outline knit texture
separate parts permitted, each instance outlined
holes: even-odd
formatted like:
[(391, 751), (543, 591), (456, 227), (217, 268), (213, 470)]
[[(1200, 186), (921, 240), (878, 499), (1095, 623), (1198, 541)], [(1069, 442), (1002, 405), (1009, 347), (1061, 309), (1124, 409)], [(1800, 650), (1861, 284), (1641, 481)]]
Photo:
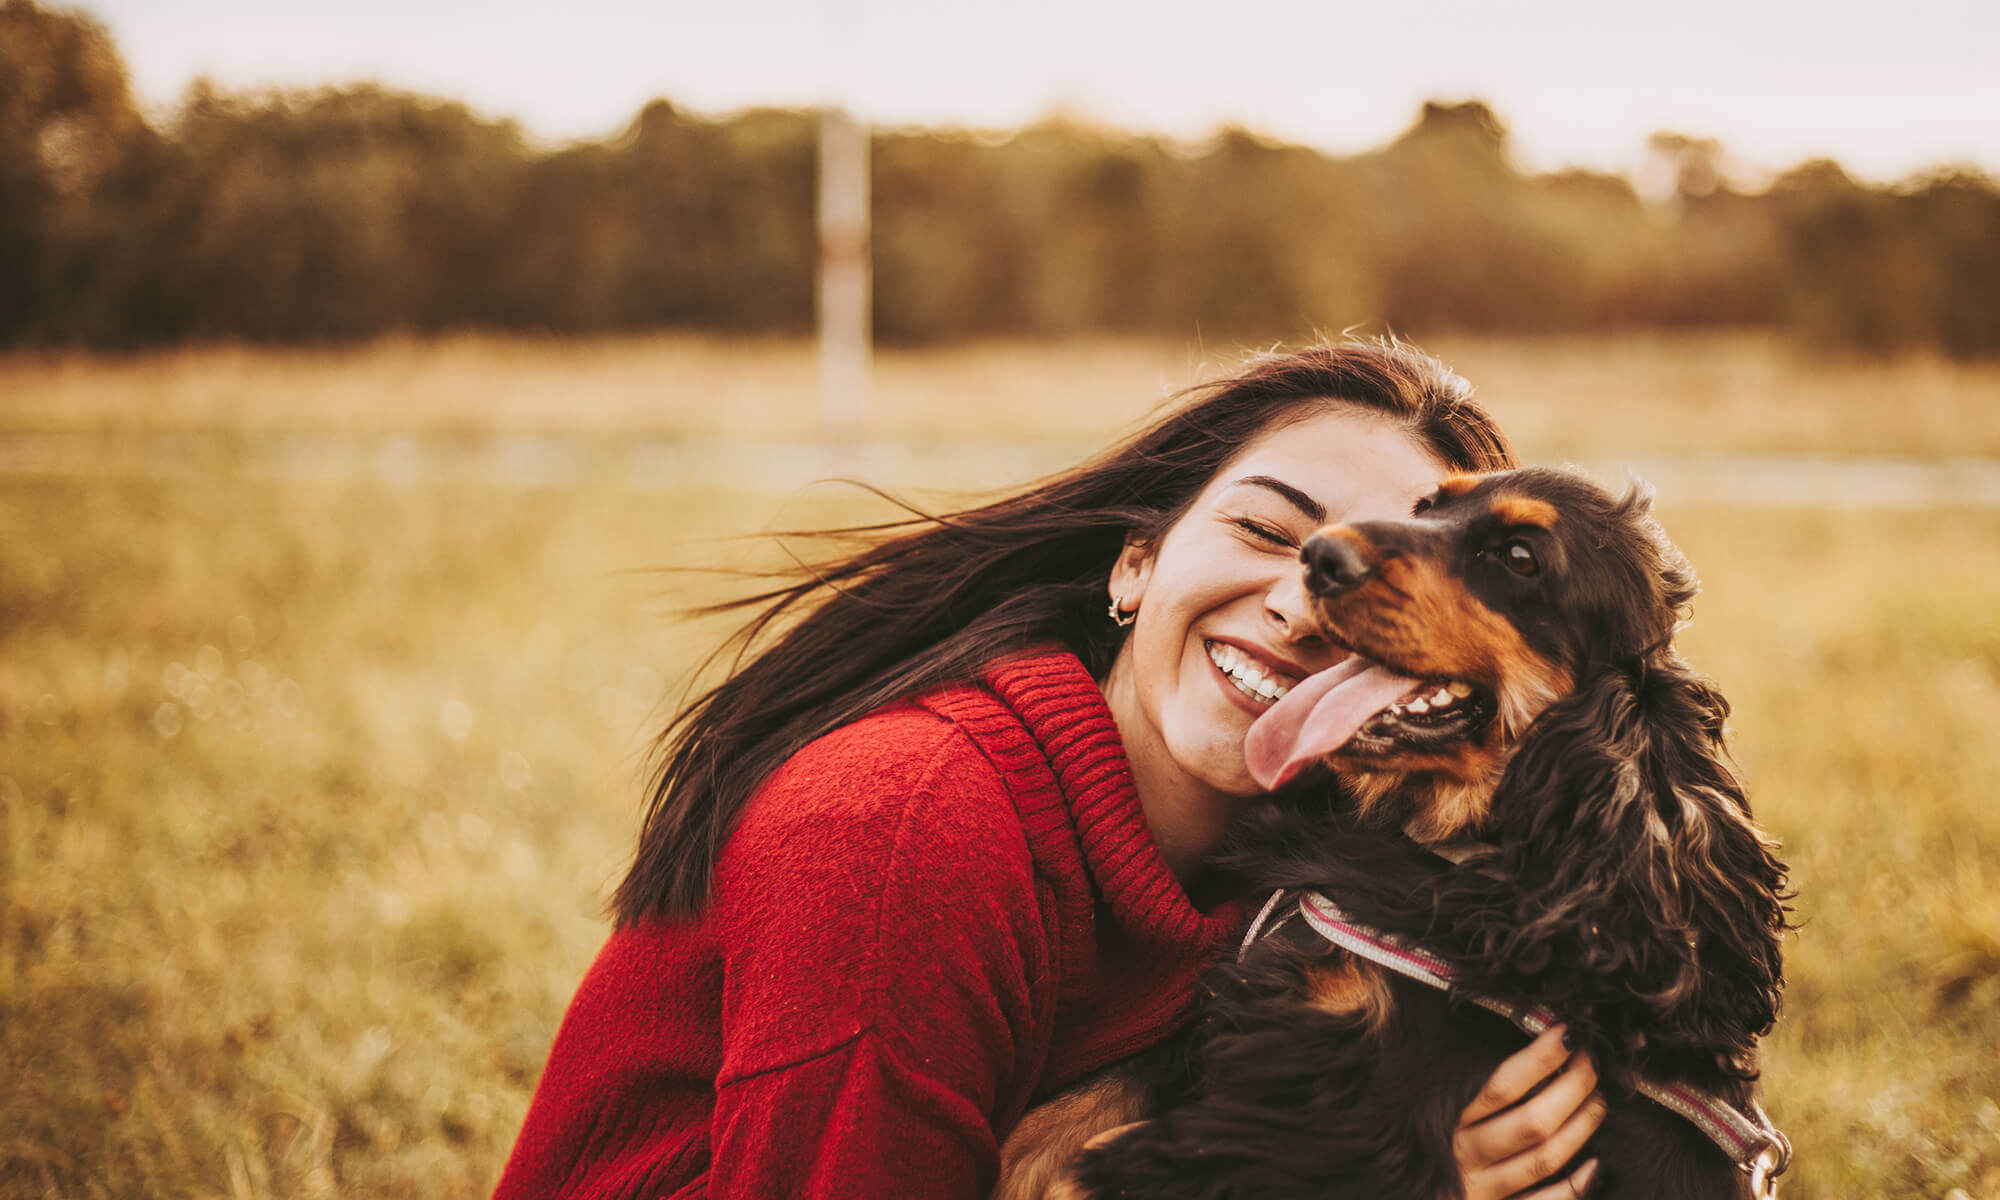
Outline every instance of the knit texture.
[(1205, 914), (1194, 909), (1149, 836), (1113, 719), (1094, 680), (1072, 654), (1046, 653), (997, 664), (978, 685), (951, 686), (873, 714), (805, 746), (771, 777), (747, 805), (720, 859), (712, 905), (695, 919), (641, 921), (612, 933), (572, 1000), (495, 1197), (982, 1197), (996, 1180), (999, 1143), (1029, 1105), (1099, 1067), (1162, 1039), (1190, 1015), (1197, 977), (1242, 918), (1233, 906)]

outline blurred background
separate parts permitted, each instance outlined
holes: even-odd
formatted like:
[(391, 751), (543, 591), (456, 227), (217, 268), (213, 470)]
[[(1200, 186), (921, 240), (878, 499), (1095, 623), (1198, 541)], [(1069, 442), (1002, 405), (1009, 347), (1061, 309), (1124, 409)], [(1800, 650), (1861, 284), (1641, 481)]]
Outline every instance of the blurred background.
[(720, 12), (674, 4), (298, 5), (0, 0), (0, 1196), (484, 1196), (499, 1172), (565, 1003), (607, 929), (602, 906), (636, 835), (646, 743), (732, 626), (683, 614), (814, 547), (770, 532), (881, 518), (887, 509), (838, 474), (947, 506), (1073, 463), (1252, 350), (1353, 330), (1409, 336), (1471, 378), (1526, 456), (1654, 482), (1665, 522), (1707, 581), (1684, 646), (1737, 702), (1733, 740), (1761, 818), (1784, 841), (1800, 895), (1787, 1013), (1769, 1046), (1768, 1107), (1800, 1149), (1788, 1196), (2000, 1199), (2000, 136), (2000, 10), (1968, 0), (1879, 9), (1706, 1), (1620, 12), (1554, 0), (1479, 6), (1424, 0), (1364, 13), (1285, 3), (1030, 3), (975, 13), (894, 0), (755, 0)]

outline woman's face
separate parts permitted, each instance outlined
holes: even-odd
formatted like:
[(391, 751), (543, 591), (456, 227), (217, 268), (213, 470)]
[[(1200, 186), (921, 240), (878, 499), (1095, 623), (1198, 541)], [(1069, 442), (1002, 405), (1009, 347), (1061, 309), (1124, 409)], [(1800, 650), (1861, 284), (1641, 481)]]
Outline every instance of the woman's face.
[(1106, 683), (1106, 692), (1143, 794), (1150, 783), (1234, 796), (1260, 793), (1244, 763), (1243, 742), (1251, 723), (1292, 683), (1345, 657), (1320, 636), (1308, 617), (1299, 554), (1302, 543), (1322, 525), (1408, 515), (1417, 499), (1433, 490), (1444, 469), (1411, 435), (1387, 418), (1354, 405), (1332, 405), (1261, 433), (1217, 473), (1187, 511), (1156, 543), (1129, 545), (1112, 572), (1110, 595), (1138, 613)]

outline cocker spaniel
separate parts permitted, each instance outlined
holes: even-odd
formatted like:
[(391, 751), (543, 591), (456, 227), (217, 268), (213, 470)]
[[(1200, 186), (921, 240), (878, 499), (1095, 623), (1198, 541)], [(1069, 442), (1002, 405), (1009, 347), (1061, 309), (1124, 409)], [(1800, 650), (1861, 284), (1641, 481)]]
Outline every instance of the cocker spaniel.
[(1221, 863), (1245, 890), (1271, 897), (1237, 961), (1217, 967), (1195, 1024), (1166, 1046), (1032, 1111), (1004, 1147), (1001, 1196), (1448, 1198), (1460, 1188), (1451, 1144), (1458, 1117), (1499, 1062), (1558, 1018), (1596, 1061), (1610, 1113), (1579, 1159), (1600, 1159), (1591, 1192), (1630, 1200), (1768, 1195), (1790, 1149), (1755, 1106), (1756, 1045), (1779, 1011), (1786, 870), (1754, 822), (1723, 745), (1727, 702), (1671, 646), (1697, 583), (1651, 516), (1648, 494), (1611, 495), (1575, 472), (1532, 468), (1448, 479), (1407, 518), (1321, 529), (1303, 549), (1307, 585), (1321, 629), (1352, 656), (1298, 685), (1254, 726), (1245, 753), (1260, 781), (1279, 792)]

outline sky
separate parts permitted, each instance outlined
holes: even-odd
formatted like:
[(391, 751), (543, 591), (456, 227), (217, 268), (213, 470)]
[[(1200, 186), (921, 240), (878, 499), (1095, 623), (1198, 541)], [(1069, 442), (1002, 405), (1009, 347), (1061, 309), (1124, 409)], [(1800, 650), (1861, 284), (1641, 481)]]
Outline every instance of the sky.
[(570, 0), (559, 8), (543, 0), (92, 0), (80, 6), (111, 29), (143, 102), (163, 115), (198, 74), (229, 87), (313, 85), (371, 80), (460, 99), (550, 142), (614, 135), (652, 97), (713, 115), (755, 105), (845, 104), (870, 121), (1004, 129), (1056, 111), (1145, 132), (1197, 138), (1226, 123), (1344, 154), (1380, 146), (1407, 126), (1425, 99), (1485, 99), (1509, 123), (1520, 163), (1538, 171), (1575, 165), (1631, 172), (1642, 164), (1646, 135), (1660, 129), (1718, 138), (1747, 179), (1823, 155), (1870, 179), (1890, 180), (1949, 163), (2000, 172), (2000, 0), (1924, 0), (1863, 6), (1850, 0), (1685, 0), (1669, 5), (1601, 0), (1405, 0), (1363, 6), (1330, 0), (1014, 0), (973, 4), (957, 0)]

